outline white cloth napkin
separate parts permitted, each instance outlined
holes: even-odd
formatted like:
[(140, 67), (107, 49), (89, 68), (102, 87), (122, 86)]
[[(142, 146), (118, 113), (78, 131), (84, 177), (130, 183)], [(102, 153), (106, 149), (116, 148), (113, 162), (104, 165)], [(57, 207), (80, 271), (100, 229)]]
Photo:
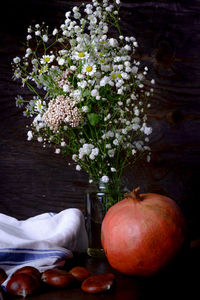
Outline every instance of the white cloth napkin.
[[(41, 272), (47, 269), (64, 265), (67, 258), (72, 258), (74, 253), (78, 253), (85, 252), (88, 246), (88, 239), (85, 227), (85, 223), (83, 213), (78, 209), (70, 208), (57, 213), (46, 213), (32, 217), (23, 221), (18, 220), (15, 218), (0, 213), (0, 267), (4, 269), (9, 276), (18, 269), (27, 265), (36, 267)], [(5, 285), (8, 280), (6, 280), (3, 285)]]

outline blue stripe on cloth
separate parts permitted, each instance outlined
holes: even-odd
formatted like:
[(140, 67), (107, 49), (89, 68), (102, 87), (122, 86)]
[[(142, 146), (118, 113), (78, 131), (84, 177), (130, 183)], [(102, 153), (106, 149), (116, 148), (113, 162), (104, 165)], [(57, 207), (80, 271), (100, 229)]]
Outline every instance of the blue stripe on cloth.
[[(15, 251), (20, 251), (18, 252), (23, 251), (39, 252), (50, 252), (57, 251), (55, 252), (59, 251), (62, 252), (61, 250), (55, 249), (41, 249), (25, 248), (0, 248), (0, 252), (3, 251), (10, 251), (14, 250)], [(63, 251), (64, 253), (64, 250)]]
[(5, 249), (0, 249), (0, 265), (16, 265), (18, 264), (30, 262), (35, 260), (39, 260), (47, 258), (52, 258), (65, 259), (69, 256), (66, 252), (57, 250), (48, 250), (28, 249), (21, 249), (7, 248), (3, 248)]
[(50, 253), (39, 254), (27, 253), (17, 253), (11, 252), (13, 253), (0, 253), (0, 260), (1, 262), (5, 261), (4, 262), (8, 261), (21, 262), (29, 260), (29, 261), (32, 260), (40, 259), (48, 257), (53, 257), (51, 256), (58, 257), (65, 257), (67, 256), (62, 253), (58, 252)]

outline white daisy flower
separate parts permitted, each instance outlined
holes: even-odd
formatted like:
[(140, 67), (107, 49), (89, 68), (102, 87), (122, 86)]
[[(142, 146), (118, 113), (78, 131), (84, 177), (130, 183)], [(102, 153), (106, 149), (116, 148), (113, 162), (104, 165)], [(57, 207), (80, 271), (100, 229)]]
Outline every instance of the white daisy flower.
[(74, 58), (78, 60), (87, 59), (89, 55), (87, 55), (89, 54), (81, 51), (78, 52), (76, 52), (74, 56)]
[(90, 76), (94, 76), (94, 75), (96, 71), (96, 66), (92, 63), (87, 63), (83, 66), (82, 71), (82, 72)]
[(55, 56), (53, 55), (43, 55), (43, 56), (40, 61), (42, 65), (43, 64), (46, 64), (47, 62), (47, 64), (52, 62), (54, 60)]
[(36, 111), (41, 112), (43, 108), (43, 106), (41, 100), (40, 99), (36, 102), (35, 107)]

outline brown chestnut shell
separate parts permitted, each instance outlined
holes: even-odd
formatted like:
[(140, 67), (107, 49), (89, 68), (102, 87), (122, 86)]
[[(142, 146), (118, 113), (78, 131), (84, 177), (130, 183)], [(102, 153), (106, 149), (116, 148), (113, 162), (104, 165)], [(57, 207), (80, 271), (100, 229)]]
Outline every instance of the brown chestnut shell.
[(33, 277), (34, 279), (39, 281), (41, 277), (41, 272), (40, 274), (39, 270), (32, 266), (26, 266), (21, 268), (17, 270), (16, 270), (12, 276), (13, 276), (17, 274), (23, 273)]
[(70, 285), (76, 281), (75, 277), (67, 271), (58, 269), (48, 269), (42, 273), (41, 280), (47, 284), (56, 287), (61, 288), (66, 287)]
[(92, 275), (92, 274), (89, 270), (85, 268), (80, 266), (77, 266), (73, 268), (68, 272), (71, 274), (79, 281), (81, 282), (88, 278), (88, 277)]
[(98, 293), (107, 291), (112, 289), (114, 285), (115, 278), (114, 274), (110, 273), (103, 273), (105, 274), (100, 274), (91, 276), (84, 280), (81, 286), (81, 288), (84, 292), (91, 293)]
[(6, 286), (7, 292), (11, 294), (25, 297), (28, 295), (33, 293), (39, 286), (38, 281), (36, 280), (32, 277), (27, 274), (23, 273), (19, 273), (21, 274), (16, 274), (11, 277), (8, 282)]

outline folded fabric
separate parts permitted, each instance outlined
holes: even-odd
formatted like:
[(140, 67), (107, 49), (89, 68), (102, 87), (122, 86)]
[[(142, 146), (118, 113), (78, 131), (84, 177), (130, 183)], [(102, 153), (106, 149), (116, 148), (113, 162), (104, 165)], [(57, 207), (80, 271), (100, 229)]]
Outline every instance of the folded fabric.
[(26, 220), (22, 221), (4, 214), (0, 214), (0, 267), (4, 269), (9, 276), (18, 269), (27, 265), (36, 267), (41, 272), (47, 269), (64, 265), (67, 258), (72, 258), (73, 253), (80, 253), (86, 251), (88, 244), (88, 239), (85, 227), (85, 223), (83, 214), (79, 209), (72, 208), (61, 211), (60, 213), (46, 213), (32, 217)]

